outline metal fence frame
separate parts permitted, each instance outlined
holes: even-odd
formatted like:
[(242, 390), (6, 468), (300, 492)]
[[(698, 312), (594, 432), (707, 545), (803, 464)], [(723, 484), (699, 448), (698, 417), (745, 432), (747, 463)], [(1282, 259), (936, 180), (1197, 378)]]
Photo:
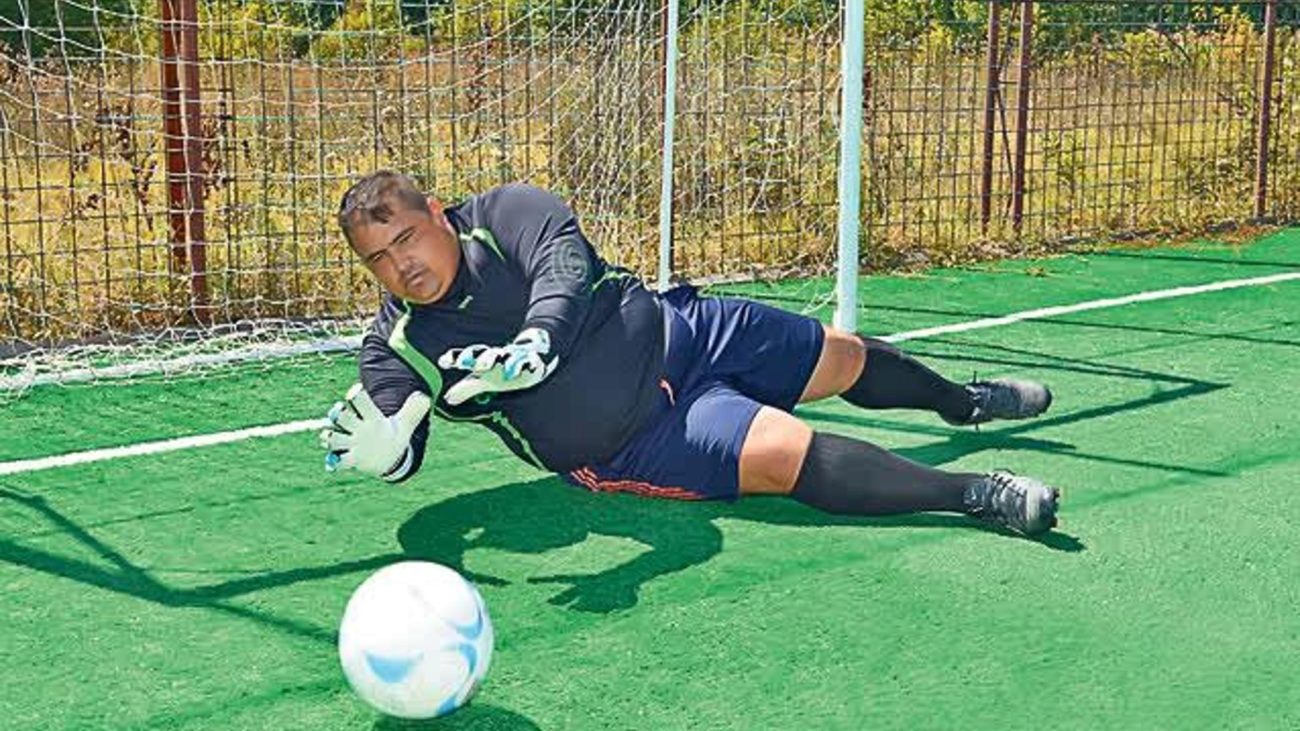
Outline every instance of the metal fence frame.
[[(158, 0), (160, 9), (158, 70), (160, 75), (162, 160), (166, 183), (169, 257), (167, 276), (185, 283), (184, 321), (191, 325), (205, 326), (231, 318), (221, 312), (210, 291), (209, 250), (212, 218), (209, 214), (208, 186), (214, 174), (206, 157), (212, 147), (233, 146), (239, 142), (228, 137), (224, 126), (233, 113), (226, 106), (233, 97), (230, 88), (201, 88), (199, 37), (201, 26), (198, 0)], [(968, 132), (971, 158), (977, 160), (970, 192), (961, 196), (974, 215), (965, 235), (995, 239), (1009, 235), (1016, 241), (1032, 236), (1026, 230), (1032, 178), (1031, 159), (1037, 120), (1044, 111), (1035, 106), (1035, 95), (1045, 85), (1035, 53), (1038, 34), (1044, 30), (1042, 10), (1066, 0), (987, 0), (987, 16), (982, 32), (984, 46), (980, 66), (969, 74), (978, 88), (959, 88), (979, 101), (969, 117), (976, 122)], [(1278, 168), (1279, 140), (1275, 124), (1282, 94), (1290, 89), (1279, 60), (1280, 7), (1300, 8), (1295, 0), (1253, 0), (1247, 3), (1209, 2), (1202, 5), (1245, 6), (1262, 11), (1258, 57), (1253, 64), (1255, 78), (1249, 80), (1255, 95), (1253, 114), (1253, 201), (1240, 220), (1275, 221), (1291, 213), (1274, 209), (1274, 196), (1278, 175), (1300, 165), (1300, 161)], [(671, 57), (665, 48), (672, 0), (666, 0), (653, 23), (659, 27), (660, 50), (654, 61), (660, 64), (655, 114), (673, 114), (673, 120), (689, 120), (706, 133), (719, 114), (754, 114), (750, 109), (729, 112), (724, 98), (719, 110), (704, 88), (702, 107), (683, 96), (674, 112), (672, 103), (698, 83), (712, 84), (707, 77), (701, 82), (700, 67), (687, 64), (681, 69), (680, 86), (670, 90), (666, 68)], [(881, 96), (890, 92), (885, 73), (878, 68), (885, 50), (869, 42), (866, 49), (866, 74), (861, 107), (864, 112), (863, 171), (868, 183), (885, 172), (875, 169), (870, 147), (874, 134), (884, 134), (881, 118), (884, 113), (907, 114), (915, 111), (914, 92), (926, 103), (925, 90), (912, 88), (913, 82), (905, 78), (894, 91), (905, 96), (904, 109), (882, 111), (878, 106)], [(688, 195), (700, 195), (686, 182), (675, 180), (682, 172), (665, 164), (662, 193), (663, 208), (659, 219), (661, 241), (674, 243), (660, 251), (659, 263), (672, 275), (674, 265), (694, 270), (711, 266), (705, 255), (697, 253), (674, 233), (685, 223), (672, 214), (672, 203)], [(718, 261), (725, 265), (727, 276), (754, 276), (742, 260), (746, 237), (763, 237), (763, 231), (743, 228), (737, 233), (720, 233), (722, 252)], [(865, 210), (860, 218), (862, 253), (852, 264), (882, 263), (875, 248), (882, 226)], [(116, 134), (124, 118), (128, 127), (145, 119), (101, 110), (96, 121), (100, 137)], [(722, 68), (723, 92), (728, 85), (744, 88), (752, 84), (749, 64), (741, 63), (739, 75)], [(721, 165), (701, 179), (727, 185), (732, 171)], [(1178, 0), (1145, 0), (1131, 5), (1178, 8)], [(2, 236), (20, 215), (5, 203)], [(37, 200), (44, 189), (46, 201), (58, 191), (58, 184), (38, 181)], [(682, 16), (682, 24), (707, 22), (691, 14), (710, 1), (704, 0)], [(1075, 4), (1100, 7), (1119, 4), (1116, 0), (1080, 0)], [(0, 117), (0, 143), (12, 121)], [(682, 165), (691, 165), (691, 150), (681, 150)], [(741, 52), (759, 40), (740, 38)], [(812, 94), (827, 94), (824, 77)], [(742, 169), (740, 186), (749, 185), (748, 172)], [(833, 105), (822, 103), (825, 116), (833, 116)], [(42, 122), (33, 110), (31, 124), (37, 129)], [(76, 116), (69, 98), (66, 119)], [(728, 41), (723, 38), (721, 56), (728, 55)], [(79, 153), (70, 148), (63, 153), (71, 160)], [(0, 180), (0, 188), (10, 191), (9, 179)], [(31, 34), (31, 28), (21, 28), (24, 40)], [(939, 97), (939, 104), (962, 104)], [(923, 129), (911, 133), (922, 137), (931, 133)], [(505, 72), (499, 78), (504, 99)], [(742, 165), (754, 166), (754, 160), (742, 158)], [(36, 156), (50, 156), (37, 145)], [(25, 92), (31, 95), (35, 109), (36, 89)], [(22, 332), (2, 334), (23, 339)], [(10, 280), (7, 291), (11, 297), (15, 286)], [(999, 139), (1004, 149), (1001, 157), (997, 154)], [(293, 73), (287, 75), (292, 95)], [(136, 185), (148, 186), (147, 177)], [(760, 203), (750, 205), (763, 213)], [(668, 280), (661, 269), (661, 284)], [(11, 260), (8, 275), (14, 277)], [(486, 63), (482, 59), (463, 63)], [(503, 123), (507, 111), (500, 109)], [(843, 6), (836, 12), (843, 18)]]

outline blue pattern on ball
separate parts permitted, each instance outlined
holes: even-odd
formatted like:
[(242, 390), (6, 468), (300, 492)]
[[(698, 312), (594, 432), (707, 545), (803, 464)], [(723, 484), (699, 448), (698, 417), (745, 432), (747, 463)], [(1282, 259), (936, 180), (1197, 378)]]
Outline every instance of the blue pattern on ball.
[(372, 671), (381, 681), (391, 684), (400, 682), (404, 679), (419, 660), (420, 656), (412, 658), (387, 658), (366, 652), (364, 656), (368, 665)]

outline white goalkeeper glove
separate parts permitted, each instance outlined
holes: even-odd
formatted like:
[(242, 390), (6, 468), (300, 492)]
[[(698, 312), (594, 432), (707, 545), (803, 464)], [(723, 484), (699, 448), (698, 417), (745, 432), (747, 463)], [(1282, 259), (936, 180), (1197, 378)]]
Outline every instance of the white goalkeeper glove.
[(320, 432), (320, 445), (328, 452), (325, 458), (325, 469), (330, 472), (353, 469), (385, 479), (401, 479), (411, 458), (410, 439), (431, 408), (430, 397), (418, 391), (411, 394), (393, 416), (385, 417), (359, 383), (349, 388), (344, 401), (335, 403), (328, 415), (329, 426)]
[(539, 328), (528, 328), (520, 333), (513, 342), (504, 346), (473, 345), (449, 350), (439, 358), (438, 364), (443, 370), (456, 369), (469, 371), (469, 374), (445, 392), (444, 398), (450, 405), (457, 405), (484, 393), (513, 391), (534, 387), (552, 373), (558, 364), (558, 357), (550, 357), (550, 339), (547, 332)]

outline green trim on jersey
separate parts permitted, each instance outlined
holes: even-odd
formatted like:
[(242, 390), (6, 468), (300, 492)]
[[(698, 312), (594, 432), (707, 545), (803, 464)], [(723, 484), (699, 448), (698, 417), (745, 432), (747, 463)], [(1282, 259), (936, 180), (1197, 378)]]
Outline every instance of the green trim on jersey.
[(493, 420), (500, 426), (510, 433), (525, 453), (528, 460), (536, 468), (545, 470), (543, 463), (533, 450), (531, 445), (502, 412), (497, 411), (490, 414)]
[(476, 242), (487, 246), (503, 261), (507, 260), (493, 235), (487, 228), (474, 228), (467, 234), (460, 234), (460, 240), (463, 242)]
[(405, 311), (396, 323), (388, 339), (388, 345), (398, 356), (417, 372), (420, 377), (426, 382), (435, 402), (442, 390), (443, 380), (439, 371), (433, 362), (411, 344), (406, 336), (406, 328), (411, 318), (410, 305), (403, 300), (402, 305)]
[(388, 340), (389, 347), (420, 376), (429, 387), (433, 396), (435, 414), (441, 418), (455, 422), (477, 422), (490, 421), (504, 430), (517, 443), (528, 462), (538, 469), (546, 469), (528, 441), (509, 420), (504, 414), (498, 411), (472, 416), (456, 416), (438, 406), (437, 402), (442, 390), (443, 380), (440, 372), (432, 361), (410, 343), (406, 336), (406, 328), (411, 318), (411, 312), (409, 304), (403, 301), (404, 314), (397, 321)]
[(509, 420), (502, 412), (496, 411), (475, 415), (469, 415), (461, 416), (452, 414), (435, 405), (435, 411), (439, 417), (454, 422), (472, 422), (477, 423), (490, 422), (504, 430), (507, 434), (518, 446), (523, 453), (523, 459), (538, 469), (546, 469), (540, 458), (536, 454), (530, 443)]
[(601, 278), (593, 283), (591, 288), (593, 293), (603, 284), (607, 282), (618, 281), (636, 276), (632, 272), (616, 269), (608, 269)]

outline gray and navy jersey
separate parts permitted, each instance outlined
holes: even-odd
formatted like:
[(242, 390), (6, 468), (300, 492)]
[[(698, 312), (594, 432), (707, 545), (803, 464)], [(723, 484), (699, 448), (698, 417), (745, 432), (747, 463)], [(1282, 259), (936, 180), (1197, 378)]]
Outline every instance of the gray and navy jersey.
[[(443, 419), (476, 422), (497, 434), (512, 452), (537, 467), (561, 473), (609, 459), (636, 431), (661, 396), (658, 385), (664, 363), (664, 326), (659, 299), (635, 275), (604, 263), (580, 231), (575, 213), (553, 194), (532, 186), (517, 184), (495, 188), (446, 209), (447, 218), (461, 239), (462, 261), (448, 294), (429, 305), (409, 304), (388, 294), (361, 347), (360, 380), (378, 407), (387, 415), (393, 414), (414, 390), (434, 396), (434, 413)], [(530, 326), (546, 329), (559, 362), (556, 371), (538, 386), (517, 392), (486, 394), (457, 406), (450, 406), (442, 396), (466, 372), (438, 369), (436, 360), (448, 349), (476, 344), (502, 345)], [(427, 418), (412, 438), (413, 463), (398, 479), (411, 475), (419, 466), (430, 431)]]

